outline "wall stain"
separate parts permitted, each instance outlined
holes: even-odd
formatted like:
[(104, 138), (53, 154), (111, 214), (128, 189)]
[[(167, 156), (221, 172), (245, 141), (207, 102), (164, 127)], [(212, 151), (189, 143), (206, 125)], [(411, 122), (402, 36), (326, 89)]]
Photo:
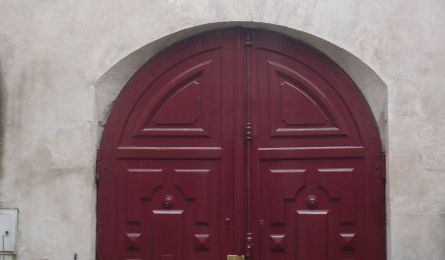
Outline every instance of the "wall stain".
[[(4, 86), (1, 61), (0, 59), (0, 184), (2, 183), (2, 179), (4, 170), (3, 171), (4, 143), (4, 131), (5, 123), (4, 125), (5, 117), (5, 113)], [(0, 190), (0, 208), (3, 204), (3, 203), (1, 199), (3, 197)]]
[(2, 199), (3, 197), (4, 199), (2, 186), (4, 179), (5, 172), (4, 167), (4, 160), (5, 154), (4, 150), (5, 142), (5, 128), (7, 124), (6, 121), (6, 81), (5, 83), (6, 72), (11, 66), (14, 53), (12, 45), (8, 38), (5, 34), (0, 33), (0, 207), (5, 205)]

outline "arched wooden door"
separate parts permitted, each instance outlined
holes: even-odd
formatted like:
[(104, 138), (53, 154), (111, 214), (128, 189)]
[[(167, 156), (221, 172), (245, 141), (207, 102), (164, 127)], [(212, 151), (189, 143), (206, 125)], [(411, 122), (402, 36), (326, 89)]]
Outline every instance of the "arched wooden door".
[(170, 48), (142, 67), (127, 84), (115, 104), (103, 134), (98, 167), (99, 174), (97, 255), (100, 260), (125, 259), (163, 260), (226, 259), (227, 255), (245, 255), (249, 259), (261, 260), (276, 259), (323, 260), (341, 259), (376, 260), (385, 259), (385, 229), (384, 168), (378, 130), (367, 103), (351, 80), (335, 63), (314, 49), (287, 37), (266, 31), (242, 29), (228, 29), (208, 33), (189, 39)]

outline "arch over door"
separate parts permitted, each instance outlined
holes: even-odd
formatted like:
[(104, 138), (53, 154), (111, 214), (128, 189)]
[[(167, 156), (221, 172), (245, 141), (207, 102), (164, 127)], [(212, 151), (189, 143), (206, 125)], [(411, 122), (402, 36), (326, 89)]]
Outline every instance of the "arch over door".
[(321, 53), (292, 39), (271, 32), (241, 29), (228, 29), (208, 33), (189, 39), (166, 50), (141, 68), (127, 84), (115, 104), (103, 134), (99, 163), (97, 257), (102, 260), (119, 259), (154, 259), (158, 260), (224, 259), (231, 254), (244, 254), (253, 259), (385, 259), (384, 188), (380, 141), (373, 117), (364, 99), (354, 84), (340, 68)]

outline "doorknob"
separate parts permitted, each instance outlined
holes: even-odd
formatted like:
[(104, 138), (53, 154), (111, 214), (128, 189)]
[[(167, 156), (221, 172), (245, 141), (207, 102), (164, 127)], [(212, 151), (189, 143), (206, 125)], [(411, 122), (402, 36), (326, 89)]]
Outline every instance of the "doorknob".
[(227, 255), (227, 260), (243, 260), (245, 259), (244, 255)]

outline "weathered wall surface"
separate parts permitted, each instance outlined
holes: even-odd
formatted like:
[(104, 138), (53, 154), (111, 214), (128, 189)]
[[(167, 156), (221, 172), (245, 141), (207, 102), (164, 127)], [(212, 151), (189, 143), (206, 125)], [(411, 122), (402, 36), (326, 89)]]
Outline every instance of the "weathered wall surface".
[[(119, 86), (107, 88), (112, 67), (132, 52), (163, 37), (191, 27), (217, 22), (246, 21), (279, 25), (316, 36), (352, 54), (375, 71), (388, 86), (388, 131), (386, 136), (388, 159), (388, 253), (392, 260), (445, 259), (445, 188), (445, 141), (443, 104), (445, 100), (445, 89), (442, 85), (445, 80), (445, 2), (441, 0), (416, 1), (412, 0), (339, 1), (329, 0), (306, 1), (284, 0), (277, 1), (199, 0), (192, 1), (176, 0), (155, 1), (83, 0), (73, 1), (1, 0), (0, 5), (0, 74), (3, 146), (0, 176), (0, 206), (20, 208), (19, 239), (19, 260), (70, 260), (77, 253), (79, 259), (94, 259), (95, 217), (94, 159), (100, 131), (99, 124)], [(380, 123), (384, 127), (385, 100), (380, 100), (387, 95), (370, 90), (367, 96)], [(126, 74), (138, 68), (145, 59), (168, 43), (168, 39), (152, 46), (142, 59), (129, 62), (122, 76), (116, 75), (116, 82), (125, 78)], [(354, 66), (348, 66), (348, 60), (342, 60), (347, 72), (354, 72)], [(356, 80), (367, 82), (366, 76), (360, 80), (360, 72), (356, 72)], [(382, 85), (379, 81), (369, 80), (368, 85)]]

